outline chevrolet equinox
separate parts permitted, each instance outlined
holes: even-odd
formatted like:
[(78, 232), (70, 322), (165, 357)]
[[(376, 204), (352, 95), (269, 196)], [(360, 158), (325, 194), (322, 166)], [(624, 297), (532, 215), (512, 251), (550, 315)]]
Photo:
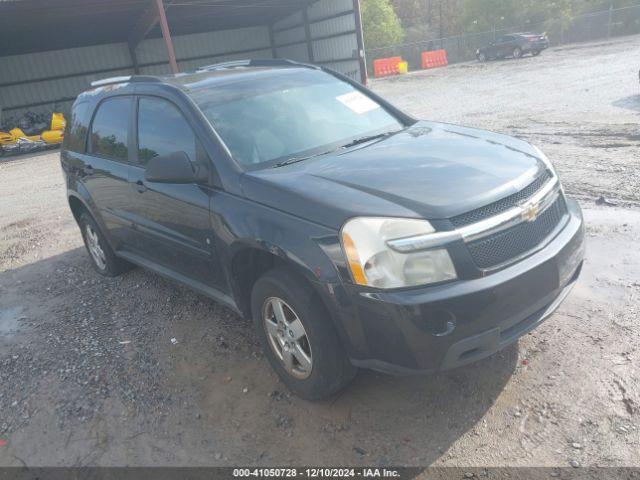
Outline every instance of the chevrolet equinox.
[(71, 210), (79, 226), (93, 266), (100, 275), (116, 276), (136, 264), (184, 284), (253, 320), (267, 358), (283, 382), (301, 397), (315, 399), (331, 394), (348, 385), (360, 367), (398, 374), (447, 370), (491, 355), (536, 327), (558, 307), (579, 275), (583, 259), (583, 221), (578, 203), (566, 197), (552, 164), (540, 150), (523, 141), (500, 134), (447, 124), (416, 120), (356, 82), (329, 69), (283, 60), (252, 60), (213, 65), (193, 73), (164, 77), (138, 76), (112, 78), (96, 82), (74, 102), (61, 156)]

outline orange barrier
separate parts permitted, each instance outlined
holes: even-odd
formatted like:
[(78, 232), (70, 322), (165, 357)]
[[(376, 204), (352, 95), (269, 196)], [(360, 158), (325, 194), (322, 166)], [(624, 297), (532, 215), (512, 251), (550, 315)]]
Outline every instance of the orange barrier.
[(403, 61), (401, 57), (392, 57), (388, 58), (377, 59), (373, 61), (374, 68), (374, 76), (376, 78), (399, 74), (398, 64)]
[(437, 50), (433, 51), (422, 52), (421, 58), (422, 62), (422, 68), (427, 69), (440, 67), (448, 65), (447, 55), (446, 50)]

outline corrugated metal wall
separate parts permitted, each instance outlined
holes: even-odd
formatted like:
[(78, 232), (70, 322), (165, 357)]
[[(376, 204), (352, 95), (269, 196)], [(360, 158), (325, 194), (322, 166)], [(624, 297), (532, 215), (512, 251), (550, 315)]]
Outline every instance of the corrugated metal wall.
[(295, 60), (320, 64), (338, 71), (360, 82), (361, 77), (356, 18), (352, 0), (318, 0), (305, 11), (295, 13), (279, 21), (274, 24), (272, 33), (277, 57), (289, 58)]
[[(132, 60), (126, 42), (15, 56), (0, 57), (0, 106), (3, 111), (3, 119), (10, 116), (17, 117), (29, 110), (37, 112), (55, 110), (68, 111), (73, 99), (93, 81), (105, 77), (133, 74)], [(268, 27), (251, 27), (242, 29), (212, 32), (174, 37), (174, 47), (181, 71), (193, 71), (196, 67), (235, 58), (272, 58)], [(170, 73), (164, 41), (160, 39), (149, 39), (141, 42), (136, 51), (141, 74), (163, 74)], [(25, 106), (15, 110), (15, 106)]]
[[(356, 27), (352, 0), (318, 0), (304, 12), (300, 11), (270, 26), (262, 26), (173, 37), (175, 51), (181, 71), (190, 71), (200, 66), (227, 60), (247, 58), (273, 58), (271, 38), (277, 57), (317, 63), (337, 70), (360, 81)], [(0, 57), (0, 109), (4, 118), (21, 116), (25, 111), (67, 111), (76, 96), (92, 81), (106, 77), (133, 74), (132, 60), (126, 42), (15, 56)], [(161, 74), (170, 73), (164, 41), (160, 39), (147, 39), (139, 45), (136, 51), (140, 74)]]

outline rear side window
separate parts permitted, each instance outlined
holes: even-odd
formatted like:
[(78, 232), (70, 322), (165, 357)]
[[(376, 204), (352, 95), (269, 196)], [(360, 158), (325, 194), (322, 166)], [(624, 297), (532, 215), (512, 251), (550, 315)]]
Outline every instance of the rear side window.
[(186, 153), (192, 162), (198, 162), (201, 157), (201, 150), (194, 132), (180, 111), (170, 102), (160, 99), (143, 97), (139, 99), (138, 116), (138, 162), (144, 165), (153, 157), (170, 154), (181, 151)]
[(131, 114), (131, 98), (127, 97), (118, 97), (109, 99), (101, 103), (94, 117), (91, 130), (91, 144), (90, 153), (105, 157), (124, 161), (128, 160), (128, 133)]
[(86, 140), (88, 129), (88, 124), (89, 102), (83, 102), (74, 105), (72, 110), (71, 121), (67, 123), (67, 127), (64, 138), (65, 144), (64, 149), (78, 153), (85, 153)]

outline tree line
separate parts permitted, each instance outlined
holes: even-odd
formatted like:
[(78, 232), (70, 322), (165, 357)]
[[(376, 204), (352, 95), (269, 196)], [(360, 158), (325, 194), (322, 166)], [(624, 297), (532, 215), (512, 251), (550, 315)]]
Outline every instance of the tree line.
[(540, 25), (548, 21), (569, 22), (572, 18), (586, 13), (614, 8), (619, 8), (639, 4), (640, 0), (361, 0), (364, 36), (366, 48), (377, 48), (401, 43), (441, 38), (460, 34), (496, 30), (517, 25)]

